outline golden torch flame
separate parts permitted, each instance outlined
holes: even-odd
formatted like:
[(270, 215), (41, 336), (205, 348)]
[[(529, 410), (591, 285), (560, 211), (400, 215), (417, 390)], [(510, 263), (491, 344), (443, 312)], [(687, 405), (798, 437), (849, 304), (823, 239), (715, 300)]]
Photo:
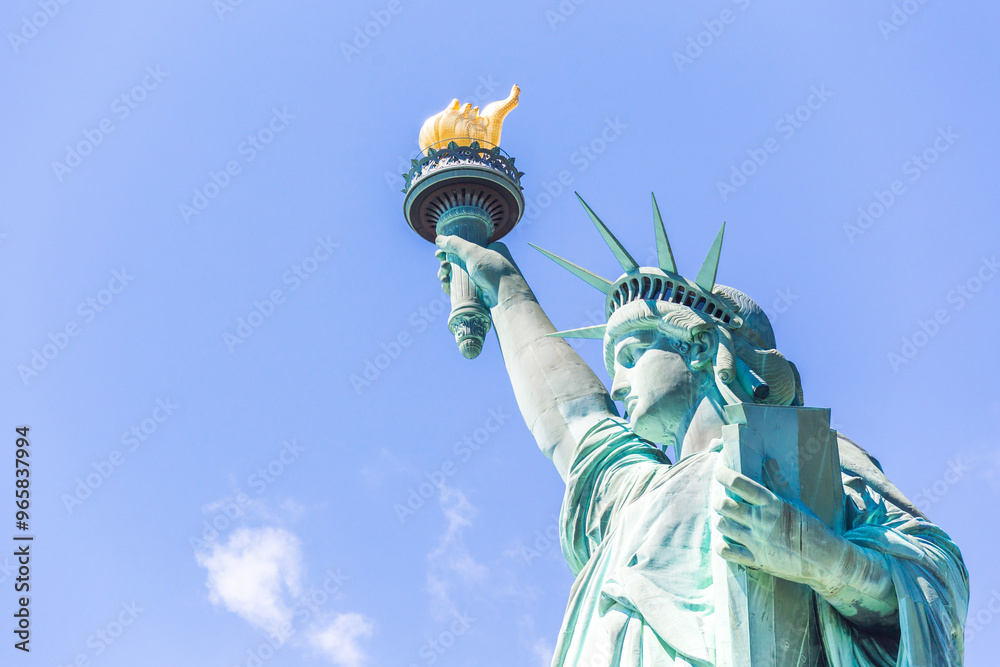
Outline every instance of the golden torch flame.
[(506, 99), (491, 103), (484, 107), (480, 115), (478, 107), (472, 107), (471, 102), (460, 106), (459, 99), (454, 99), (448, 107), (425, 121), (420, 131), (418, 139), (421, 151), (426, 151), (430, 147), (441, 148), (451, 141), (467, 146), (473, 141), (477, 141), (489, 148), (499, 145), (502, 125), (505, 116), (518, 105), (520, 89), (515, 84)]

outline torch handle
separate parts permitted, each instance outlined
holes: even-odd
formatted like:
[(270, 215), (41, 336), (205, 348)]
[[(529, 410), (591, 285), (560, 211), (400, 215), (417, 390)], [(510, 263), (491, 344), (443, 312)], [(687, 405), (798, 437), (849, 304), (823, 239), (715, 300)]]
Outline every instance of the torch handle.
[[(450, 291), (452, 308), (448, 323), (449, 329), (454, 335), (460, 351), (467, 359), (474, 359), (480, 354), (485, 337), (491, 326), (490, 314), (483, 302), (479, 288), (460, 265), (456, 255), (448, 253), (447, 258), (451, 265)], [(485, 246), (493, 230), (492, 220), (488, 213), (479, 206), (466, 204), (454, 204), (441, 215), (437, 223), (437, 233), (444, 235), (455, 235), (481, 246)]]
[(455, 257), (449, 253), (448, 259), (451, 264), (450, 290), (452, 310), (448, 322), (449, 329), (454, 335), (460, 351), (466, 358), (473, 359), (480, 355), (485, 337), (491, 326), (489, 311), (483, 303), (480, 291), (463, 267), (454, 261)]

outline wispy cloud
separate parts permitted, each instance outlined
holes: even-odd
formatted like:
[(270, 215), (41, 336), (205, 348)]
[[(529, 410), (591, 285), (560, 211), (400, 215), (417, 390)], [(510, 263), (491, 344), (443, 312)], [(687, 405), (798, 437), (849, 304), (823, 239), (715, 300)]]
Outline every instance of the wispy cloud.
[(463, 531), (471, 526), (476, 511), (462, 491), (444, 485), (440, 487), (439, 503), (447, 523), (436, 548), (428, 554), (429, 564), (427, 582), (427, 588), (432, 600), (432, 612), (437, 618), (450, 617), (458, 613), (458, 609), (452, 597), (452, 591), (456, 584), (467, 586), (483, 582), (489, 575), (489, 568), (474, 559), (465, 545), (462, 535)]
[(968, 457), (972, 468), (975, 470), (979, 477), (985, 479), (992, 489), (996, 489), (1000, 488), (1000, 448), (989, 445), (983, 445), (978, 448), (972, 450), (972, 452)]
[(366, 656), (359, 643), (360, 639), (371, 636), (374, 631), (374, 624), (362, 614), (352, 612), (337, 615), (327, 626), (312, 630), (309, 635), (309, 643), (320, 654), (338, 667), (360, 667), (366, 663)]
[[(197, 563), (208, 571), (206, 584), (211, 601), (238, 615), (251, 625), (268, 633), (282, 644), (296, 633), (292, 620), (305, 609), (315, 612), (326, 598), (318, 602), (315, 597), (302, 597), (303, 560), (300, 540), (287, 529), (271, 527), (251, 528), (237, 528), (226, 543), (212, 543), (209, 548), (196, 553)], [(360, 667), (365, 664), (365, 654), (358, 641), (374, 633), (374, 623), (362, 614), (350, 612), (337, 614), (332, 621), (323, 621), (312, 624), (301, 635), (311, 648), (338, 667)], [(323, 587), (327, 591), (334, 592), (340, 589), (338, 582), (335, 588)]]
[(291, 624), (293, 611), (284, 600), (286, 593), (294, 597), (301, 593), (302, 561), (300, 544), (295, 535), (284, 529), (266, 527), (257, 529), (241, 528), (235, 530), (226, 544), (213, 543), (210, 549), (196, 554), (198, 564), (208, 571), (207, 585), (211, 601), (238, 615), (252, 625), (268, 632), (282, 634)]
[(376, 458), (367, 466), (361, 469), (361, 474), (371, 489), (380, 488), (385, 479), (393, 475), (405, 472), (413, 472), (412, 467), (387, 448), (379, 448)]
[(532, 652), (537, 658), (539, 667), (550, 667), (554, 654), (554, 648), (546, 638), (538, 638), (532, 647)]

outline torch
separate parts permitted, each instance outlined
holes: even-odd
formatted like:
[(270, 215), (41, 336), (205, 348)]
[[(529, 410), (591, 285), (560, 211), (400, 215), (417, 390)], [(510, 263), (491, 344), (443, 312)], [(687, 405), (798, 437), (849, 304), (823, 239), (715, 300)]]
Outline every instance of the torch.
[[(507, 99), (492, 103), (483, 108), (482, 114), (469, 103), (461, 106), (457, 98), (443, 111), (426, 120), (419, 134), (420, 155), (411, 161), (411, 168), (405, 176), (404, 216), (412, 230), (433, 244), (437, 235), (455, 235), (482, 246), (502, 238), (514, 228), (525, 209), (520, 179), (523, 174), (515, 169), (515, 159), (499, 148), (501, 126), (504, 118), (518, 103), (520, 89), (515, 85)], [(455, 263), (457, 258), (449, 252), (447, 259), (451, 264), (450, 292), (452, 309), (447, 323), (463, 356), (472, 360), (480, 354), (484, 339), (491, 326), (491, 319), (478, 288), (463, 268)]]

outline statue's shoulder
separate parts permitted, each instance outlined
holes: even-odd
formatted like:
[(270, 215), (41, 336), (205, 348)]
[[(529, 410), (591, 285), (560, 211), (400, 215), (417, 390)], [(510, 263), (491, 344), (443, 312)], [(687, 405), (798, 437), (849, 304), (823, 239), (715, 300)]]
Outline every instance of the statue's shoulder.
[(879, 461), (866, 450), (849, 438), (837, 431), (838, 445), (842, 472), (848, 476), (859, 478), (884, 498), (912, 516), (926, 519), (925, 515), (888, 479)]
[(879, 461), (866, 450), (851, 439), (837, 431), (838, 445), (841, 461), (841, 467), (850, 471), (862, 472), (869, 468), (874, 468), (880, 474), (884, 476), (884, 471)]

